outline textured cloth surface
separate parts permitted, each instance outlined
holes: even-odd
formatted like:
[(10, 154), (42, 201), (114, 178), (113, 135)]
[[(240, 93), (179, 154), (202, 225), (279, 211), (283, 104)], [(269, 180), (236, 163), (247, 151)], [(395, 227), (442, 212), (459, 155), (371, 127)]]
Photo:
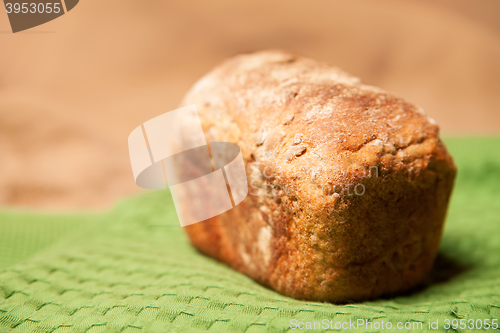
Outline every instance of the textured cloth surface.
[(429, 320), (439, 320), (439, 331), (444, 331), (444, 319), (500, 319), (500, 138), (454, 138), (445, 140), (460, 170), (453, 196), (438, 260), (428, 281), (417, 289), (400, 296), (361, 303), (342, 305), (297, 301), (271, 291), (227, 267), (198, 253), (191, 247), (178, 224), (176, 214), (168, 191), (158, 191), (123, 201), (111, 212), (104, 214), (47, 215), (8, 211), (0, 212), (0, 331), (5, 332), (222, 332), (290, 332), (290, 319), (302, 322), (320, 321), (326, 318), (335, 322), (363, 319), (374, 322), (422, 322), (425, 331)]

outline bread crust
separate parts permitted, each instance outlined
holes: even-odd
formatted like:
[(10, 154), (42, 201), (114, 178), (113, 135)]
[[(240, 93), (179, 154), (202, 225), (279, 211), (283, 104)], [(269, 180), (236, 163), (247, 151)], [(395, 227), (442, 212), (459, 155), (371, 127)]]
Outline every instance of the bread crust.
[(239, 144), (244, 158), (249, 186), (249, 195), (242, 203), (226, 213), (185, 228), (192, 244), (202, 252), (225, 263), (259, 282), (281, 293), (298, 299), (335, 302), (358, 301), (406, 291), (421, 282), (431, 269), (439, 247), (444, 220), (457, 169), (439, 137), (439, 127), (418, 107), (381, 89), (362, 84), (360, 80), (338, 69), (316, 61), (280, 51), (264, 51), (230, 58), (197, 82), (183, 100), (182, 105), (196, 104), (207, 141), (227, 141)]

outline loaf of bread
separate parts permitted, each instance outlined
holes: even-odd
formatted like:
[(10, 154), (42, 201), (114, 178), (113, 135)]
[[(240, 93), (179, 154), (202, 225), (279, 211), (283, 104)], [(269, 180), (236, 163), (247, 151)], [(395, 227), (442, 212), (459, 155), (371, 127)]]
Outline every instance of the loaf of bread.
[(336, 302), (359, 301), (406, 291), (420, 283), (430, 271), (438, 250), (449, 200), (457, 170), (439, 135), (439, 127), (419, 107), (378, 88), (362, 84), (358, 79), (334, 67), (309, 59), (279, 51), (265, 51), (234, 57), (227, 60), (197, 82), (183, 100), (182, 105), (196, 104), (207, 141), (233, 142), (240, 146), (245, 163), (250, 194), (236, 207), (221, 215), (185, 228), (192, 244), (203, 253), (220, 261), (283, 294), (297, 299)]

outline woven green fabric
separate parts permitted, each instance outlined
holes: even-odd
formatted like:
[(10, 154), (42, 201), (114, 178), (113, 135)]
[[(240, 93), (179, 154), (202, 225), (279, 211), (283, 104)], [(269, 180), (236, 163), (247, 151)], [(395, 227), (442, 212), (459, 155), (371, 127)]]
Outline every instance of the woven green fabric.
[[(500, 138), (455, 138), (446, 140), (459, 168), (459, 175), (448, 217), (437, 265), (428, 281), (418, 289), (395, 298), (343, 305), (297, 301), (281, 295), (257, 284), (250, 279), (217, 262), (198, 253), (190, 246), (178, 225), (176, 214), (168, 191), (155, 191), (122, 202), (111, 212), (104, 214), (51, 215), (6, 211), (0, 213), (0, 331), (5, 332), (210, 332), (289, 332), (291, 318), (306, 323), (328, 319), (339, 323), (363, 318), (375, 322), (422, 322), (425, 331), (429, 320), (439, 321), (439, 331), (444, 331), (444, 319), (500, 319)], [(342, 331), (353, 331), (352, 326)], [(403, 331), (420, 331), (415, 328)]]

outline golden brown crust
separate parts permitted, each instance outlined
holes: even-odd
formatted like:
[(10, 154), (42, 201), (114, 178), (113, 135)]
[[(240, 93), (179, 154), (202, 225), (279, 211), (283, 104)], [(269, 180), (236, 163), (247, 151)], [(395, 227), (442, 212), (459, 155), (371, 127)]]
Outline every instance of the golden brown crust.
[(438, 126), (418, 107), (377, 88), (361, 84), (359, 80), (333, 67), (280, 51), (266, 51), (231, 58), (200, 80), (186, 96), (183, 105), (196, 104), (208, 141), (227, 141), (237, 143), (241, 148), (246, 164), (250, 195), (237, 207), (222, 215), (185, 228), (192, 243), (200, 250), (284, 294), (301, 299), (338, 302), (367, 299), (406, 290), (421, 282), (430, 269), (438, 249), (445, 215), (456, 172), (452, 159), (438, 135)]

